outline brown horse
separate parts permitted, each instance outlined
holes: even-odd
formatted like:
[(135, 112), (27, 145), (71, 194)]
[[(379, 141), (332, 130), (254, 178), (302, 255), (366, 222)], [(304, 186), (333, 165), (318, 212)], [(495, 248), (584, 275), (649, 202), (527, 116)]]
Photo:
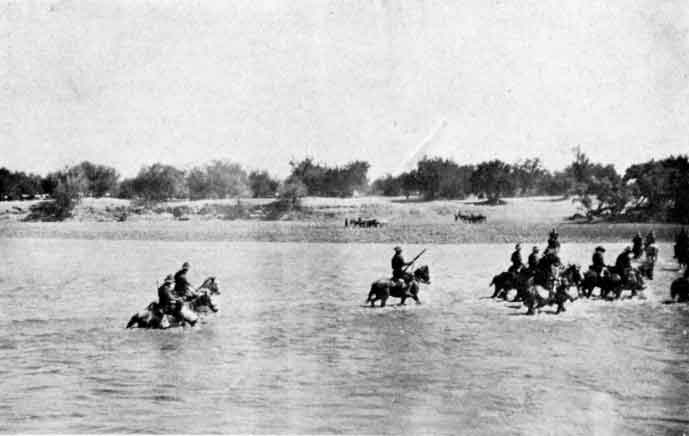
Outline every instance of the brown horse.
[(388, 298), (393, 297), (401, 299), (400, 305), (404, 305), (407, 298), (411, 298), (415, 300), (418, 305), (421, 301), (418, 299), (419, 283), (430, 284), (430, 275), (428, 266), (424, 265), (414, 271), (412, 280), (407, 283), (403, 286), (399, 286), (396, 282), (390, 279), (380, 279), (372, 283), (370, 289), (366, 303), (370, 303), (372, 308), (375, 302), (381, 300), (381, 307), (384, 307)]

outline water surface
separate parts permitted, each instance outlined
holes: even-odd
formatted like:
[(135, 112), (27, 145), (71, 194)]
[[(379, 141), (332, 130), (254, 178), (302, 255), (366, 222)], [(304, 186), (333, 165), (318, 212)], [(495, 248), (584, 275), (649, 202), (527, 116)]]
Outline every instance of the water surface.
[[(381, 244), (325, 244), (105, 241), (56, 239), (0, 239), (0, 432), (282, 433), (499, 434), (678, 434), (689, 429), (689, 307), (662, 304), (677, 273), (667, 245), (662, 245), (656, 279), (646, 292), (646, 299), (617, 302), (579, 301), (569, 304), (567, 313), (556, 316), (548, 309), (534, 317), (526, 317), (524, 307), (485, 300), (491, 276), (507, 267), (511, 245), (430, 245), (423, 261), (431, 266), (432, 285), (421, 288), (422, 305), (373, 309), (362, 307), (371, 280), (387, 275), (392, 246)], [(199, 284), (206, 276), (216, 275), (223, 293), (217, 300), (222, 310), (198, 328), (163, 331), (124, 330), (127, 319), (154, 299), (156, 283), (186, 260), (192, 262), (191, 279)], [(595, 244), (564, 244), (562, 259), (587, 265)], [(623, 246), (609, 244), (608, 262)], [(423, 247), (407, 245), (407, 258)]]

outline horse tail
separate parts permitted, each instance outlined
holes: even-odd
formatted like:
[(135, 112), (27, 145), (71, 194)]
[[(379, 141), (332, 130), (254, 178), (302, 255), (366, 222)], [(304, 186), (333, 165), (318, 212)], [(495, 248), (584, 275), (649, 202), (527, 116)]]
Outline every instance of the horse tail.
[(494, 276), (491, 281), (489, 285), (489, 287), (494, 285), (497, 277), (498, 276)]
[(126, 326), (127, 329), (134, 327), (138, 322), (139, 320), (138, 313), (136, 314), (134, 314), (129, 321)]

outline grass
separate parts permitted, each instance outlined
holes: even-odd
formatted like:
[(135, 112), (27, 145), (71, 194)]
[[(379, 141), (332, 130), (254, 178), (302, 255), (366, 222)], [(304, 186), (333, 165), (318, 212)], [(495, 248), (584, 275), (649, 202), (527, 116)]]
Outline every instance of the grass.
[[(542, 197), (506, 199), (506, 206), (476, 205), (476, 199), (461, 201), (442, 200), (430, 202), (407, 201), (402, 198), (368, 197), (342, 199), (310, 197), (303, 200), (303, 210), (296, 212), (279, 211), (267, 221), (270, 199), (242, 199), (239, 206), (236, 200), (207, 200), (164, 203), (151, 207), (133, 205), (126, 200), (110, 199), (84, 199), (75, 211), (74, 218), (61, 222), (22, 222), (23, 215), (15, 207), (28, 212), (30, 202), (0, 202), (0, 237), (76, 238), (99, 239), (265, 241), (303, 242), (451, 244), (470, 243), (544, 243), (551, 228), (556, 227), (563, 242), (628, 242), (637, 231), (645, 233), (654, 228), (660, 240), (671, 240), (679, 226), (667, 224), (603, 223), (579, 224), (565, 220), (577, 210), (570, 200)], [(387, 223), (381, 228), (344, 228), (344, 218), (378, 218)], [(454, 221), (453, 214), (459, 210), (465, 213), (481, 213), (487, 216), (486, 224), (470, 224)], [(116, 214), (128, 210), (127, 220), (118, 220)], [(264, 215), (256, 214), (258, 210), (268, 211)]]

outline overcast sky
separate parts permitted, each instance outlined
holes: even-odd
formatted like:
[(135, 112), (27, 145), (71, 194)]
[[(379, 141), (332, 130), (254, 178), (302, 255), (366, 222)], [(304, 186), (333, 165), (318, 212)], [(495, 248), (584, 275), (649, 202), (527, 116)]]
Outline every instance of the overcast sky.
[(332, 165), (360, 158), (372, 162), (371, 177), (406, 168), (424, 153), (454, 158), (462, 164), (497, 158), (512, 162), (523, 157), (540, 157), (551, 170), (564, 167), (572, 158), (572, 147), (579, 145), (592, 158), (624, 169), (631, 163), (689, 151), (689, 3), (685, 0), (517, 0), (411, 1), (407, 0), (317, 1), (75, 1), (52, 2), (13, 1), (0, 3), (0, 166), (42, 173), (85, 159), (114, 166), (128, 177), (143, 165), (160, 161), (184, 167), (223, 157), (282, 176), (289, 172), (288, 160), (309, 155)]

